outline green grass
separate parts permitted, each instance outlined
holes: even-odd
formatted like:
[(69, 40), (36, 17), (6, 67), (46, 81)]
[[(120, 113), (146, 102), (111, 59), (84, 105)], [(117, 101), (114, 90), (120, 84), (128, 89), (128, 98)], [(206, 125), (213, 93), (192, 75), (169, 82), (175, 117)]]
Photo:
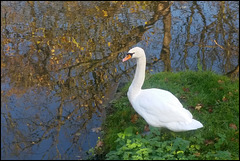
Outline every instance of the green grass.
[[(198, 160), (213, 159), (239, 159), (239, 80), (232, 80), (225, 76), (218, 75), (210, 71), (204, 72), (200, 71), (196, 72), (190, 71), (176, 73), (164, 72), (148, 76), (142, 88), (159, 88), (167, 90), (173, 93), (188, 110), (192, 113), (194, 118), (200, 121), (205, 127), (194, 131), (180, 132), (176, 133), (163, 128), (161, 129), (151, 127), (150, 135), (143, 135), (144, 127), (147, 123), (139, 116), (134, 123), (131, 120), (132, 116), (136, 113), (130, 104), (126, 95), (130, 82), (121, 90), (122, 96), (111, 103), (111, 108), (108, 109), (107, 116), (104, 126), (104, 134), (102, 139), (104, 146), (101, 152), (105, 159), (144, 159), (148, 160), (153, 159), (194, 159)], [(200, 103), (201, 109), (196, 111), (195, 107)]]

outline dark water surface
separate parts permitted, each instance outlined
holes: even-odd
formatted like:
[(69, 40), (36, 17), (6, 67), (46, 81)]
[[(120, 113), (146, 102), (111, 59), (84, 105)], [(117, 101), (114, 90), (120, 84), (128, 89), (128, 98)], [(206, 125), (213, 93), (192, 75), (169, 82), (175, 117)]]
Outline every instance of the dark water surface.
[(82, 2), (20, 2), (1, 1), (1, 159), (82, 159), (86, 157), (86, 151), (95, 146), (99, 136), (101, 124), (105, 114), (104, 110), (108, 103), (113, 97), (119, 82), (132, 80), (134, 72), (134, 61), (120, 62), (130, 48), (137, 46), (144, 48), (147, 56), (147, 72), (152, 73), (164, 71), (170, 71), (174, 72), (188, 70), (211, 70), (223, 75), (227, 73), (231, 76), (238, 76), (239, 64), (239, 2), (235, 1), (221, 2), (125, 2), (118, 1)]

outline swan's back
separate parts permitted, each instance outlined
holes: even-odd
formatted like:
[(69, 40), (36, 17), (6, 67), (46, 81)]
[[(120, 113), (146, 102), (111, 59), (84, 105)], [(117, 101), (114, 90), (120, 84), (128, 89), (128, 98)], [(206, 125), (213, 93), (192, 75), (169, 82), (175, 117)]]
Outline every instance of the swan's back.
[(193, 119), (192, 120), (192, 115), (189, 111), (184, 108), (180, 102), (173, 94), (168, 91), (160, 89), (152, 88), (153, 89), (149, 89), (141, 90), (137, 96), (132, 100), (130, 100), (134, 109), (152, 126), (157, 127), (166, 127), (171, 130), (174, 131), (183, 131), (196, 129), (202, 127), (201, 123)]

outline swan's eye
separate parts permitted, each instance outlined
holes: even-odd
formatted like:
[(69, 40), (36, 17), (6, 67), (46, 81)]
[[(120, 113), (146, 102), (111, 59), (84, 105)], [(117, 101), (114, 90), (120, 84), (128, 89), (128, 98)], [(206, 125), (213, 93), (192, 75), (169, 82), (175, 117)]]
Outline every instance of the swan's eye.
[(135, 53), (127, 53), (128, 56), (129, 54), (132, 58), (132, 55)]

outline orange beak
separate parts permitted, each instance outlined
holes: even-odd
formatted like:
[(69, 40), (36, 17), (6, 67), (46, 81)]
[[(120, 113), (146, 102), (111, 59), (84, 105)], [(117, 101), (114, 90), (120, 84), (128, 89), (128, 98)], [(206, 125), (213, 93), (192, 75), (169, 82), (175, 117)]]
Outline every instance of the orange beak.
[(121, 61), (124, 62), (128, 60), (131, 59), (132, 55), (131, 54), (127, 54), (127, 56)]

